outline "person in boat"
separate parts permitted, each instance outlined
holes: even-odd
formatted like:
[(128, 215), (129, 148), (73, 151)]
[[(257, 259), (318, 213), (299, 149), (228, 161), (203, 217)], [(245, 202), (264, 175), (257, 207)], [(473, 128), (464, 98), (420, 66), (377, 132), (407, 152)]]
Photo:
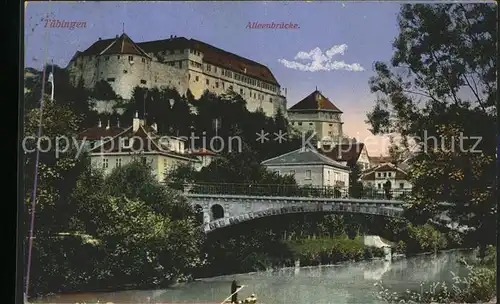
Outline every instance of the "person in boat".
[(238, 297), (237, 290), (241, 287), (236, 280), (233, 280), (231, 286), (231, 295), (232, 293), (231, 299), (231, 303), (239, 303), (238, 301)]

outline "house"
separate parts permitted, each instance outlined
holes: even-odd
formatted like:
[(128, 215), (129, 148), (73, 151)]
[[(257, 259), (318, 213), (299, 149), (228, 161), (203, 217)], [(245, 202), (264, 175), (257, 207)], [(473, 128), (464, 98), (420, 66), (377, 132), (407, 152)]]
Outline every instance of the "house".
[(264, 161), (261, 164), (269, 170), (277, 173), (282, 176), (288, 175), (292, 175), (295, 179), (298, 185), (318, 187), (331, 186), (337, 186), (343, 188), (348, 189), (349, 185), (349, 176), (350, 170), (348, 166), (340, 163), (322, 154), (315, 149), (305, 148), (301, 148)]
[(372, 188), (379, 192), (384, 192), (384, 183), (389, 182), (391, 191), (396, 192), (404, 192), (412, 189), (412, 184), (408, 180), (408, 175), (407, 171), (402, 169), (402, 168), (391, 163), (384, 163), (369, 169), (363, 172), (360, 179), (361, 179), (362, 183), (365, 188)]
[(108, 126), (104, 128), (100, 125), (96, 128), (91, 128), (80, 133), (78, 139), (84, 142), (87, 147), (91, 162), (93, 167), (101, 168), (105, 174), (109, 174), (114, 168), (120, 167), (133, 161), (138, 159), (150, 165), (153, 173), (161, 183), (164, 181), (168, 172), (175, 169), (180, 165), (188, 165), (196, 167), (200, 167), (201, 161), (196, 157), (186, 152), (185, 145), (185, 139), (168, 136), (160, 136), (157, 132), (156, 123), (151, 126), (146, 126), (143, 120), (139, 119), (137, 113), (132, 125), (127, 128), (113, 127)]
[(370, 162), (366, 147), (363, 143), (355, 142), (356, 143), (333, 145), (334, 146), (324, 145), (318, 148), (318, 152), (340, 163), (352, 168), (355, 165), (359, 165), (362, 172), (370, 167)]
[(304, 98), (288, 109), (288, 118), (291, 126), (296, 130), (305, 134), (312, 132), (316, 132), (316, 139), (321, 143), (325, 142), (327, 144), (340, 143), (343, 138), (343, 134), (342, 127), (343, 123), (341, 117), (342, 111), (337, 107), (319, 91), (316, 90)]

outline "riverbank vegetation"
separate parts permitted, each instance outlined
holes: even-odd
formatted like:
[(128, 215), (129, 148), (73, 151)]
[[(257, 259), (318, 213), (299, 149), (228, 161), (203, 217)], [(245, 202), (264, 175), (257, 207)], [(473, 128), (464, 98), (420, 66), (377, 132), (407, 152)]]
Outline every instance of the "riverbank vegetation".
[(465, 276), (453, 275), (453, 283), (441, 282), (422, 282), (420, 291), (408, 291), (402, 294), (395, 293), (388, 289), (382, 284), (376, 284), (379, 289), (378, 297), (389, 303), (495, 303), (490, 301), (495, 300), (497, 287), (496, 274), (497, 265), (496, 260), (497, 251), (495, 246), (489, 246), (487, 250), (485, 258), (481, 260), (461, 260), (467, 266), (468, 272)]
[[(377, 74), (369, 83), (371, 91), (378, 94), (374, 109), (366, 116), (374, 134), (396, 133), (401, 135), (401, 140), (395, 141), (391, 151), (395, 158), (410, 151), (414, 156), (410, 162), (410, 180), (413, 185), (412, 193), (406, 200), (411, 205), (406, 216), (415, 224), (422, 225), (439, 212), (439, 203), (448, 202), (455, 204), (448, 212), (451, 219), (474, 229), (465, 241), (479, 247), (479, 255), (484, 261), (471, 267), (468, 277), (458, 279), (453, 287), (434, 282), (426, 293), (410, 291), (406, 297), (383, 290), (383, 298), (394, 303), (415, 303), (488, 302), (496, 292), (496, 268), (486, 267), (487, 246), (496, 244), (497, 202), (496, 168), (497, 138), (495, 126), (497, 122), (496, 100), (497, 96), (496, 74), (497, 58), (496, 54), (497, 42), (496, 36), (497, 8), (495, 4), (413, 4), (403, 5), (398, 17), (399, 33), (394, 42), (394, 52), (390, 62), (375, 62), (374, 66)], [(432, 244), (426, 243), (424, 247), (433, 248), (442, 242), (426, 229), (411, 234), (416, 237), (423, 234), (435, 239)], [(461, 242), (456, 238), (450, 238), (456, 243)]]

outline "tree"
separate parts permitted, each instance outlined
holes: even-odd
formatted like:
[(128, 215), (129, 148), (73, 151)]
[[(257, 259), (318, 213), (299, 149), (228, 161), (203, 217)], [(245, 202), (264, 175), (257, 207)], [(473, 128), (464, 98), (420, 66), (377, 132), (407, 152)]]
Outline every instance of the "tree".
[(350, 179), (349, 184), (350, 185), (349, 192), (349, 197), (358, 198), (362, 197), (363, 192), (363, 186), (360, 180), (361, 169), (359, 165), (360, 164), (354, 164), (351, 168), (349, 178)]
[(104, 263), (115, 279), (123, 279), (122, 283), (145, 283), (154, 284), (171, 282), (189, 275), (191, 271), (201, 263), (200, 250), (203, 239), (201, 231), (197, 225), (194, 211), (181, 194), (159, 183), (151, 173), (150, 167), (138, 161), (116, 169), (106, 178), (94, 169), (89, 168), (81, 175), (72, 199), (76, 212), (74, 221), (78, 223), (78, 228), (100, 240), (108, 253), (108, 260)]
[(67, 105), (63, 105), (45, 99), (43, 108), (42, 127), (42, 136), (47, 140), (40, 140), (38, 145), (37, 134), (40, 116), (40, 109), (36, 108), (27, 111), (25, 118), (25, 125), (24, 136), (25, 140), (24, 151), (24, 167), (25, 201), (29, 207), (28, 211), (31, 215), (31, 209), (36, 163), (36, 148), (41, 149), (38, 165), (38, 171), (36, 201), (36, 230), (38, 235), (49, 234), (62, 231), (68, 228), (68, 219), (72, 213), (72, 208), (68, 203), (68, 198), (80, 172), (86, 165), (85, 158), (78, 154), (77, 148), (74, 144), (73, 139), (77, 132), (81, 121)]
[[(453, 218), (464, 224), (477, 228), (477, 240), (482, 248), (495, 242), (493, 231), (496, 217), (496, 195), (494, 162), (496, 150), (495, 129), (496, 115), (494, 111), (496, 95), (496, 26), (496, 6), (492, 4), (442, 4), (432, 5), (417, 4), (403, 6), (399, 15), (399, 34), (394, 43), (395, 50), (390, 65), (380, 62), (374, 63), (377, 75), (370, 80), (371, 91), (377, 93), (379, 97), (372, 111), (367, 117), (374, 133), (384, 133), (395, 132), (415, 140), (420, 149), (411, 162), (410, 179), (414, 186), (409, 202), (413, 205), (411, 216), (423, 222), (438, 212), (437, 204), (444, 201), (454, 203), (452, 210)], [(474, 140), (478, 136), (481, 140)]]

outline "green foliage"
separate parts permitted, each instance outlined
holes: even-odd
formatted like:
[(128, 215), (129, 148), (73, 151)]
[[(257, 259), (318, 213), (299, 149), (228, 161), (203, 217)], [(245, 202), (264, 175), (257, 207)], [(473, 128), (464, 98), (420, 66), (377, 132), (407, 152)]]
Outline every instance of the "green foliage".
[[(40, 285), (40, 289), (33, 289), (34, 293), (42, 293), (50, 290), (59, 284), (58, 289), (71, 290), (78, 288), (97, 286), (111, 286), (118, 287), (127, 285), (142, 286), (152, 286), (163, 285), (189, 278), (193, 270), (203, 264), (200, 251), (203, 239), (202, 234), (195, 221), (194, 212), (184, 199), (176, 191), (168, 189), (156, 181), (152, 175), (150, 168), (138, 161), (119, 168), (106, 178), (101, 173), (87, 167), (79, 177), (70, 197), (69, 204), (74, 209), (68, 224), (71, 230), (90, 235), (98, 241), (96, 253), (87, 264), (87, 269), (93, 269), (90, 274), (78, 265), (79, 261), (71, 259), (65, 267), (53, 266), (54, 259), (45, 259), (38, 272), (33, 273), (34, 281), (40, 284), (40, 280), (46, 278), (45, 272), (51, 268), (57, 269), (59, 275), (50, 278), (52, 285)], [(85, 254), (90, 250), (76, 244), (65, 243), (63, 247), (50, 247), (52, 242), (39, 243), (39, 251), (48, 256), (53, 255), (59, 257), (81, 249)], [(86, 278), (79, 281), (75, 278)]]
[(408, 230), (408, 239), (405, 241), (406, 245), (406, 250), (412, 252), (436, 252), (443, 249), (447, 248), (447, 240), (445, 236), (434, 227), (430, 224), (426, 224), (422, 226), (415, 226), (409, 223)]
[(331, 238), (301, 239), (303, 240), (288, 242), (287, 244), (291, 251), (293, 259), (299, 259), (301, 263), (301, 266), (314, 266), (320, 264), (331, 264), (346, 261), (358, 261), (364, 258), (372, 258), (373, 256), (382, 257), (384, 253), (380, 250), (374, 249), (369, 249), (364, 246), (362, 238), (358, 237), (351, 239), (345, 235)]
[(496, 215), (495, 157), (496, 151), (496, 114), (494, 108), (497, 91), (495, 74), (496, 60), (496, 42), (495, 38), (496, 8), (494, 4), (416, 4), (402, 6), (398, 19), (400, 32), (394, 43), (395, 50), (390, 64), (379, 62), (374, 64), (377, 75), (370, 80), (371, 91), (378, 94), (378, 101), (367, 117), (374, 133), (396, 132), (415, 141), (405, 140), (401, 147), (407, 150), (412, 146), (420, 149), (411, 161), (410, 180), (413, 185), (413, 194), (406, 199), (412, 206), (409, 215), (415, 223), (422, 224), (437, 213), (437, 202), (448, 202), (456, 204), (451, 213), (453, 219), (476, 229), (475, 241), (483, 246), (495, 243), (494, 230)]
[[(42, 135), (49, 139), (49, 143), (43, 140), (40, 145), (45, 152), (41, 151), (38, 167), (38, 183), (36, 199), (36, 234), (49, 234), (53, 232), (59, 232), (68, 228), (68, 217), (70, 216), (72, 207), (68, 205), (67, 201), (79, 173), (86, 165), (86, 160), (77, 157), (77, 149), (72, 142), (57, 141), (58, 137), (71, 140), (78, 129), (78, 125), (81, 121), (68, 106), (46, 100), (44, 104), (42, 122), (43, 122)], [(31, 206), (34, 181), (35, 166), (37, 144), (35, 140), (27, 140), (24, 155), (24, 171), (25, 201), (28, 207), (28, 213), (31, 214)], [(27, 139), (30, 136), (36, 138), (40, 117), (40, 111), (37, 107), (26, 112), (24, 135)], [(59, 142), (60, 148), (55, 148)]]
[(377, 284), (379, 290), (378, 297), (388, 303), (482, 303), (495, 303), (490, 301), (496, 297), (496, 264), (492, 267), (476, 266), (468, 266), (469, 273), (463, 277), (454, 274), (452, 285), (445, 282), (434, 282), (425, 287), (423, 282), (421, 285), (421, 290), (417, 292), (409, 290), (403, 294), (394, 293), (387, 289), (381, 283)]

